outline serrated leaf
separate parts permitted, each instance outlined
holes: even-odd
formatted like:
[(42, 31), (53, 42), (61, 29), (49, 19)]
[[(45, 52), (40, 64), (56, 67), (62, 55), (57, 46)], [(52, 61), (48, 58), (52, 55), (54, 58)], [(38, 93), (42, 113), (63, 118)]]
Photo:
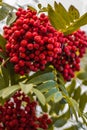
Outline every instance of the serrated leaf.
[(45, 92), (54, 87), (57, 85), (56, 81), (52, 81), (54, 80), (50, 81), (52, 80), (48, 81), (40, 85), (39, 85), (35, 87), (41, 91), (41, 92)]
[(52, 99), (54, 99), (54, 94), (58, 91), (56, 87), (55, 87), (51, 89), (45, 94), (46, 100), (46, 102), (48, 102)]
[(62, 100), (63, 96), (61, 92), (58, 91), (55, 95), (54, 98), (54, 102), (56, 103)]
[(9, 87), (8, 87), (4, 89), (0, 90), (0, 95), (1, 93), (0, 97), (4, 98), (3, 99), (7, 98), (12, 94), (21, 88), (20, 87), (19, 85), (14, 85)]
[(0, 9), (0, 21), (4, 19), (5, 19), (9, 12), (9, 10), (3, 5)]
[(73, 23), (72, 22), (71, 26), (67, 27), (67, 28), (64, 32), (65, 35), (71, 34), (73, 32), (77, 30), (82, 26), (86, 25), (87, 23), (87, 13), (86, 13), (83, 15), (77, 20)]
[(9, 13), (8, 18), (7, 16), (6, 24), (9, 25), (10, 25), (15, 21), (17, 17), (15, 13), (14, 12), (10, 12), (12, 13)]
[(70, 18), (70, 16), (69, 18), (68, 12), (61, 3), (54, 2), (56, 3), (54, 3), (55, 10), (56, 10), (58, 14), (60, 14), (62, 18), (65, 22), (65, 26), (70, 25), (70, 21), (71, 23)]
[(67, 120), (65, 119), (58, 119), (54, 124), (54, 126), (58, 128), (59, 127), (60, 127), (64, 126), (67, 122)]
[(80, 72), (79, 74), (78, 72), (77, 78), (81, 79), (79, 80), (83, 80), (87, 79), (87, 72)]
[(54, 80), (55, 79), (55, 75), (51, 72), (47, 72), (49, 73), (42, 74), (37, 76), (33, 78), (28, 81), (27, 82), (27, 83), (31, 83), (36, 85), (37, 84), (41, 84), (39, 83), (45, 82), (49, 80)]
[(6, 49), (5, 48), (6, 41), (1, 34), (0, 35), (0, 47), (1, 45), (2, 49)]
[(22, 90), (25, 94), (28, 94), (32, 89), (33, 88), (33, 84), (26, 84), (20, 83), (20, 86)]
[(57, 15), (53, 9), (51, 5), (48, 5), (48, 16), (53, 27), (56, 27), (54, 28), (61, 30), (59, 29), (64, 29), (63, 25)]
[(80, 17), (79, 11), (72, 5), (68, 8), (70, 9), (68, 10), (70, 18), (74, 21)]
[(38, 99), (42, 105), (45, 105), (46, 101), (46, 100), (43, 94), (38, 90), (34, 88), (32, 90), (35, 94)]

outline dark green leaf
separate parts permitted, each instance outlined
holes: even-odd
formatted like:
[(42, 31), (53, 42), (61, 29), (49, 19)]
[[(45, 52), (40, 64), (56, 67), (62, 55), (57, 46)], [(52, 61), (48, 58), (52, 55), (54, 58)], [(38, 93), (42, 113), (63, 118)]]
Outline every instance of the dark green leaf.
[(10, 25), (15, 21), (17, 17), (15, 13), (14, 12), (10, 12), (12, 13), (9, 13), (8, 18), (7, 16), (6, 24), (9, 25)]
[(87, 80), (83, 80), (82, 83), (83, 85), (87, 86)]
[(5, 85), (4, 79), (2, 75), (0, 75), (0, 90), (8, 86)]
[(3, 66), (1, 68), (3, 76), (4, 82), (6, 87), (9, 86), (9, 73), (7, 68)]
[(1, 34), (0, 35), (0, 47), (2, 47), (2, 49), (6, 49), (5, 48), (6, 41)]
[(60, 127), (64, 126), (67, 122), (67, 120), (65, 119), (59, 119), (55, 122), (54, 126), (56, 127)]
[(38, 4), (38, 8), (41, 9), (42, 7), (42, 5), (40, 4)]
[(37, 85), (35, 84), (41, 84), (39, 83), (45, 82), (49, 80), (54, 80), (55, 79), (55, 75), (51, 72), (46, 73), (41, 75), (39, 75), (33, 78), (26, 82), (29, 84), (30, 83)]
[(80, 17), (79, 11), (72, 5), (70, 6), (68, 12), (69, 10), (69, 15), (72, 20), (74, 21)]
[(46, 100), (43, 94), (38, 90), (34, 88), (32, 90), (35, 94), (38, 99), (42, 105), (45, 105), (46, 101)]
[(73, 94), (73, 98), (77, 101), (80, 99), (81, 93), (81, 88), (79, 86), (77, 89), (73, 90), (74, 96)]
[(76, 84), (76, 80), (73, 79), (71, 83), (67, 88), (67, 90), (70, 96), (71, 96), (71, 95), (74, 91)]
[(82, 111), (84, 110), (85, 106), (87, 103), (87, 94), (85, 93), (83, 93), (80, 97), (80, 99), (79, 106)]
[(9, 12), (8, 8), (7, 7), (3, 5), (0, 9), (0, 21), (4, 19), (5, 19)]
[(63, 84), (59, 84), (59, 88), (61, 89), (64, 94), (68, 96), (68, 93), (64, 85)]
[(54, 127), (52, 125), (49, 129), (48, 127), (48, 130), (54, 130)]
[(78, 130), (78, 128), (75, 124), (74, 126), (72, 126), (68, 128), (64, 129), (65, 130)]
[(79, 73), (78, 73), (77, 77), (82, 80), (83, 80), (87, 79), (87, 72), (81, 72)]
[(40, 85), (36, 86), (38, 90), (39, 89), (41, 92), (45, 92), (52, 88), (56, 86), (58, 84), (56, 82), (52, 80), (53, 81), (49, 80), (51, 81), (48, 81)]

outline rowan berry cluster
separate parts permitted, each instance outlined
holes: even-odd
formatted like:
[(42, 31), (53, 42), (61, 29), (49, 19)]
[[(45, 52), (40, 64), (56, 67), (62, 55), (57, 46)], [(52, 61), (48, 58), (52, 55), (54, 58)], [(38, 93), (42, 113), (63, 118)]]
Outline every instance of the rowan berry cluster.
[(10, 63), (11, 61), (14, 65), (14, 68), (15, 72), (20, 74), (23, 75), (26, 73), (29, 73), (29, 71), (34, 71), (43, 70), (45, 69), (45, 65), (49, 62), (52, 62), (54, 58), (56, 58), (59, 53), (60, 55), (61, 51), (61, 41), (62, 33), (60, 32), (58, 32), (51, 26), (47, 16), (45, 14), (41, 14), (40, 17), (38, 17), (35, 11), (32, 11), (28, 9), (27, 10), (19, 9), (18, 10), (17, 14), (16, 12), (17, 18), (17, 19), (13, 24), (11, 27), (4, 27), (4, 37), (7, 39), (6, 50), (10, 58)]
[(82, 58), (86, 51), (87, 45), (87, 37), (84, 31), (79, 30), (70, 35), (66, 36), (65, 35), (62, 43), (62, 52), (61, 56), (57, 56), (57, 59), (54, 59), (53, 64), (56, 69), (60, 72), (61, 72), (65, 80), (69, 80), (74, 77), (74, 73), (75, 71), (79, 71), (80, 69), (80, 59)]
[(52, 121), (48, 116), (47, 114), (44, 114), (38, 117), (36, 115), (36, 107), (37, 103), (38, 102), (34, 101), (31, 102), (29, 97), (24, 94), (23, 92), (19, 91), (17, 91), (9, 100), (5, 102), (4, 106), (0, 106), (0, 130), (6, 130), (4, 129), (9, 130), (37, 130), (39, 128), (43, 128), (41, 129), (46, 130), (48, 129), (48, 125), (52, 123)]
[(83, 55), (85, 52), (87, 45), (87, 37), (83, 31), (79, 30), (70, 35), (66, 36), (62, 35), (64, 34), (54, 29), (50, 23), (48, 16), (42, 13), (39, 17), (36, 12), (28, 9), (26, 10), (19, 8), (16, 14), (17, 16), (17, 18), (15, 22), (9, 27), (4, 27), (4, 37), (7, 39), (6, 50), (7, 53), (10, 58), (10, 63), (11, 61), (14, 65), (14, 68), (15, 72), (21, 75), (23, 75), (32, 71), (44, 70), (47, 63), (51, 64), (60, 72), (61, 72), (65, 80), (70, 80), (73, 76), (74, 78), (74, 73), (75, 71), (79, 71), (80, 67), (80, 58), (84, 56)]

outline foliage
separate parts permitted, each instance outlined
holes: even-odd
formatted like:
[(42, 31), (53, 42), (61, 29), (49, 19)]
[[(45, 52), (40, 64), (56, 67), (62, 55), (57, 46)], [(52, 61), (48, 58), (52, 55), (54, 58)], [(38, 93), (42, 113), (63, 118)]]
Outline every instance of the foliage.
[[(4, 60), (5, 61), (1, 63), (0, 68), (0, 103), (2, 104), (17, 91), (21, 89), (24, 93), (32, 97), (36, 96), (36, 100), (38, 100), (43, 112), (47, 112), (51, 117), (53, 121), (54, 122), (50, 125), (48, 130), (53, 130), (54, 128), (55, 127), (60, 128), (65, 125), (68, 121), (71, 122), (75, 117), (76, 124), (73, 123), (73, 126), (63, 130), (79, 130), (79, 128), (83, 128), (85, 124), (87, 127), (87, 113), (84, 113), (84, 109), (87, 103), (87, 90), (83, 93), (81, 92), (82, 86), (83, 85), (87, 86), (87, 69), (85, 66), (85, 70), (80, 72), (76, 74), (75, 78), (70, 82), (67, 85), (67, 83), (63, 78), (61, 74), (55, 70), (52, 66), (48, 65), (45, 70), (46, 71), (38, 71), (38, 72), (31, 75), (28, 75), (20, 76), (14, 73), (13, 67), (10, 63), (5, 54), (5, 48), (6, 40), (2, 37), (4, 36), (0, 35), (0, 45), (4, 51), (0, 52), (0, 58), (1, 56)], [(76, 30), (81, 26), (87, 24), (87, 13), (80, 17), (80, 15), (78, 11), (75, 7), (71, 5), (68, 11), (65, 9), (61, 3), (56, 4), (58, 3), (54, 2), (54, 8), (50, 5), (49, 4), (47, 8), (42, 6), (41, 4), (38, 5), (39, 11), (39, 13), (44, 12), (48, 12), (48, 15), (52, 25), (57, 29), (62, 31), (66, 35), (71, 33)], [(6, 18), (7, 18), (6, 22), (8, 26), (9, 25), (11, 24), (15, 21), (16, 17), (16, 16), (14, 12), (15, 7), (9, 5), (0, 1), (0, 7), (1, 5), (0, 12), (0, 21)], [(68, 106), (67, 111), (64, 111), (67, 104), (68, 104)], [(79, 118), (79, 116), (82, 120), (81, 122)], [(80, 83), (77, 82), (79, 81)]]

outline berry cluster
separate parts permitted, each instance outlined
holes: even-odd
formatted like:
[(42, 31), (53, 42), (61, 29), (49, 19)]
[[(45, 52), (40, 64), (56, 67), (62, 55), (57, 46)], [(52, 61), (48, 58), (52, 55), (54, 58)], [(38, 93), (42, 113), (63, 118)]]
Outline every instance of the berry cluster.
[(80, 58), (84, 56), (83, 55), (85, 52), (87, 45), (87, 37), (83, 31), (79, 30), (70, 35), (66, 36), (62, 35), (64, 34), (54, 29), (50, 23), (49, 19), (48, 18), (44, 13), (40, 14), (40, 16), (37, 16), (37, 13), (28, 9), (26, 10), (19, 8), (16, 14), (17, 16), (17, 18), (15, 22), (9, 27), (4, 27), (4, 37), (7, 39), (6, 50), (7, 53), (10, 58), (10, 63), (11, 61), (14, 65), (14, 68), (15, 72), (21, 75), (23, 75), (32, 71), (44, 70), (47, 63), (51, 64), (60, 72), (61, 72), (65, 80), (70, 80), (73, 76), (74, 78), (74, 73), (75, 71), (79, 71), (80, 67)]
[(84, 53), (85, 53), (87, 46), (87, 37), (84, 31), (79, 30), (70, 35), (66, 36), (65, 35), (63, 40), (62, 47), (62, 52), (61, 56), (58, 56), (56, 61), (56, 58), (53, 62), (53, 64), (58, 71), (62, 73), (62, 74), (65, 79), (65, 80), (69, 80), (74, 77), (74, 73), (75, 71), (79, 71), (80, 69), (80, 58), (82, 58)]
[(13, 24), (11, 27), (4, 27), (4, 37), (7, 39), (6, 50), (10, 58), (10, 63), (11, 61), (14, 65), (14, 68), (15, 72), (20, 74), (23, 75), (26, 73), (29, 73), (29, 71), (34, 71), (43, 70), (45, 69), (45, 65), (49, 62), (52, 62), (54, 58), (56, 58), (59, 53), (60, 55), (61, 51), (61, 39), (63, 36), (61, 32), (58, 32), (51, 26), (47, 16), (45, 14), (41, 14), (39, 18), (36, 13), (36, 12), (29, 10), (30, 9), (24, 10), (20, 8), (19, 7), (17, 14), (16, 12), (17, 18), (17, 19)]
[(0, 106), (0, 130), (6, 130), (4, 129), (9, 130), (38, 130), (36, 129), (41, 128), (45, 130), (49, 129), (48, 128), (48, 125), (52, 123), (52, 122), (50, 118), (49, 119), (47, 114), (43, 114), (42, 116), (38, 117), (36, 115), (36, 108), (37, 102), (33, 101), (32, 103), (30, 100), (30, 98), (20, 91), (17, 92), (7, 101), (6, 102), (4, 105), (5, 106)]

